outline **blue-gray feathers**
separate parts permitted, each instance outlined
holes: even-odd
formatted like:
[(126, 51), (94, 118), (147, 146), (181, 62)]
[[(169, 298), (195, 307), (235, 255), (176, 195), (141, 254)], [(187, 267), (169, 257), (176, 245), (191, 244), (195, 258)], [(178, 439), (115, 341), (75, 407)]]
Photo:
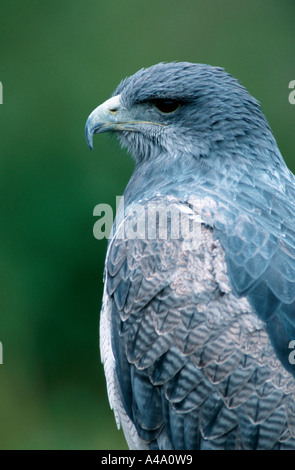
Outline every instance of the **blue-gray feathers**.
[[(295, 339), (295, 179), (284, 163), (273, 135), (258, 103), (237, 80), (220, 68), (190, 63), (165, 63), (141, 70), (121, 83), (113, 95), (121, 95), (122, 107), (139, 123), (134, 132), (127, 130), (118, 133), (119, 140), (132, 154), (136, 164), (134, 173), (124, 193), (124, 214), (118, 214), (118, 221), (124, 217), (132, 225), (135, 204), (161, 213), (165, 205), (173, 204), (196, 214), (201, 225), (200, 243), (196, 250), (190, 238), (129, 238), (115, 235), (110, 241), (106, 264), (106, 294), (110, 302), (109, 311), (112, 349), (115, 360), (115, 383), (128, 419), (133, 423), (141, 441), (150, 449), (272, 449), (295, 448), (295, 366), (290, 359), (290, 341)], [(163, 113), (157, 109), (158, 100), (172, 100), (180, 104), (174, 112)], [(142, 121), (156, 124), (143, 127)]]

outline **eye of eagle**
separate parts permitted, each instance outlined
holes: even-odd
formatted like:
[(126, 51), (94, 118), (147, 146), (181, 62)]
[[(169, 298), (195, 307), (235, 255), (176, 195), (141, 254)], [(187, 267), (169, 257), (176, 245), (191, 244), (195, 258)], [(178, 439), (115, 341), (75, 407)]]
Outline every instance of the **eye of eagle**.
[(167, 114), (175, 112), (180, 106), (180, 102), (176, 100), (168, 99), (155, 99), (153, 102), (154, 106), (161, 112)]

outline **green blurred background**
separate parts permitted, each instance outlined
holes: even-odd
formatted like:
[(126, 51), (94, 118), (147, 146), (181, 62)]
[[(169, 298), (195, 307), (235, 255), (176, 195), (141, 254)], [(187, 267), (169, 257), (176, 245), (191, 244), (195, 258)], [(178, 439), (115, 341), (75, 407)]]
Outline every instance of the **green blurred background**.
[(95, 136), (94, 151), (90, 152), (84, 140), (84, 126), (88, 114), (111, 94), (121, 79), (143, 67), (162, 61), (184, 60), (222, 66), (238, 78), (261, 103), (289, 167), (295, 172), (295, 107), (288, 102), (288, 83), (295, 79), (294, 28), (295, 0), (184, 0), (180, 1), (168, 0), (52, 0), (46, 3), (35, 0), (0, 0), (0, 79), (3, 85), (3, 103), (0, 107), (0, 137), (1, 233), (0, 256), (1, 296), (0, 339), (3, 345), (3, 363), (0, 367), (0, 449), (126, 449), (122, 433), (117, 431), (112, 412), (109, 408), (98, 346), (98, 329), (102, 290), (102, 279), (106, 242), (93, 238), (93, 207), (100, 202), (115, 205), (115, 195), (121, 195), (133, 169), (131, 160), (108, 135)]

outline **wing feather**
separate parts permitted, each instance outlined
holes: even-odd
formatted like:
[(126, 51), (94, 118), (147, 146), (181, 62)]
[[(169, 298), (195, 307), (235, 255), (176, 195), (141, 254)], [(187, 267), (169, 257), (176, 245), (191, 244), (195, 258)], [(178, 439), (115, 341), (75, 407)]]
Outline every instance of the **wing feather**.
[[(278, 248), (278, 243), (272, 242), (260, 227), (247, 245), (247, 239), (251, 234), (251, 221), (244, 219), (244, 223), (227, 238), (228, 251), (224, 249), (224, 238), (218, 239), (210, 226), (202, 222), (198, 246), (185, 233), (178, 239), (115, 238), (110, 242), (106, 263), (106, 282), (105, 299), (109, 304), (108, 343), (113, 359), (112, 368), (113, 374), (109, 374), (109, 392), (118, 399), (112, 406), (118, 409), (119, 420), (129, 420), (136, 430), (141, 445), (146, 442), (150, 449), (163, 448), (263, 448), (274, 448), (281, 439), (287, 447), (295, 447), (292, 403), (295, 397), (295, 379), (282, 366), (276, 355), (266, 330), (265, 317), (254, 310), (256, 286), (264, 282), (264, 293), (271, 291), (264, 274), (269, 268), (269, 261)], [(293, 264), (283, 268), (278, 262), (275, 269), (292, 278)], [(152, 204), (159, 210), (168, 203), (162, 196)], [(245, 258), (240, 266), (235, 261), (235, 254), (244, 253)], [(254, 278), (255, 268), (263, 265), (264, 259), (268, 267), (259, 269), (258, 279)], [(126, 221), (134, 225), (134, 212), (126, 215)], [(266, 297), (264, 309), (274, 304), (274, 299)], [(290, 288), (285, 286), (280, 298), (289, 295)], [(188, 217), (195, 216), (184, 204)], [(104, 346), (105, 367), (109, 367)], [(240, 293), (252, 292), (248, 299)], [(277, 293), (278, 286), (270, 285)], [(211, 207), (217, 206), (212, 198)], [(265, 431), (270, 424), (273, 428)], [(135, 441), (127, 435), (127, 440)]]

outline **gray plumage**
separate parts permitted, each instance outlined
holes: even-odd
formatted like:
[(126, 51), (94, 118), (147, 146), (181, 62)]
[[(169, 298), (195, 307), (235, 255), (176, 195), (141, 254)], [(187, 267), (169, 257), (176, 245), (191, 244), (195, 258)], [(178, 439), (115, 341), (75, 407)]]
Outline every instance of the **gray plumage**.
[[(105, 262), (105, 285), (100, 332), (101, 350), (106, 376), (109, 397), (118, 425), (122, 425), (129, 447), (135, 449), (295, 449), (295, 367), (290, 361), (290, 341), (295, 338), (295, 178), (285, 165), (270, 128), (257, 102), (237, 80), (220, 68), (190, 63), (162, 63), (142, 70), (122, 81), (110, 100), (94, 110), (86, 124), (86, 138), (91, 148), (93, 133), (116, 132), (121, 143), (135, 159), (135, 169), (124, 193), (124, 202), (116, 217)], [(142, 237), (130, 236), (138, 230), (138, 207), (156, 223), (152, 238), (146, 231)], [(176, 237), (172, 237), (175, 227), (174, 210), (188, 221)], [(169, 206), (166, 237), (160, 235), (160, 219)], [(195, 223), (199, 228), (197, 236), (189, 227)]]

